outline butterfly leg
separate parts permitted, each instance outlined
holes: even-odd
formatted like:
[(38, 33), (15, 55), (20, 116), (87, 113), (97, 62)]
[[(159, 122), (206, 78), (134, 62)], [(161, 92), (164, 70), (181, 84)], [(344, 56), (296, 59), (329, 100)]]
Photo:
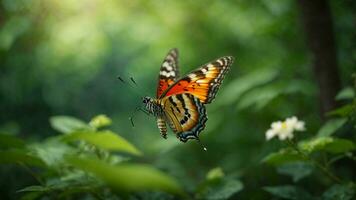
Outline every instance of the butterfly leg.
[(165, 139), (167, 139), (167, 129), (165, 121), (162, 117), (157, 117), (157, 124), (160, 131), (161, 136)]

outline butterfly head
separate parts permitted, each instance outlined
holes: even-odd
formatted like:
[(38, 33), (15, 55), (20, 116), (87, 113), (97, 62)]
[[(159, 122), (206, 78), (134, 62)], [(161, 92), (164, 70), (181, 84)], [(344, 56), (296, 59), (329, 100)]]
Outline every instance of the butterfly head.
[(157, 100), (154, 99), (150, 97), (147, 96), (142, 98), (142, 103), (143, 103), (146, 110), (147, 111), (151, 114), (155, 115), (156, 116), (160, 115), (162, 112), (162, 110), (157, 101)]
[(142, 102), (145, 106), (146, 105), (153, 100), (151, 99), (153, 98), (146, 96), (142, 98)]

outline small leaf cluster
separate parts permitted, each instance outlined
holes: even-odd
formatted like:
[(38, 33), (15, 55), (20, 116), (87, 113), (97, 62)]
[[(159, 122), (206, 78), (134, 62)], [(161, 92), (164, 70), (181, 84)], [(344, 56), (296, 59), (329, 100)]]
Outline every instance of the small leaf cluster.
[(69, 199), (81, 196), (90, 196), (95, 199), (116, 199), (120, 197), (127, 197), (134, 192), (151, 191), (159, 191), (164, 192), (168, 195), (174, 195), (184, 197), (185, 194), (176, 179), (159, 170), (148, 164), (144, 164), (137, 161), (143, 154), (139, 149), (118, 134), (105, 128), (111, 124), (111, 119), (103, 115), (95, 116), (88, 124), (81, 120), (67, 116), (56, 116), (51, 118), (50, 122), (53, 128), (61, 134), (47, 138), (40, 142), (27, 143), (16, 137), (4, 134), (0, 134), (0, 164), (15, 164), (27, 170), (33, 177), (37, 183), (18, 190), (22, 199), (28, 200), (33, 199), (47, 198), (54, 199)]

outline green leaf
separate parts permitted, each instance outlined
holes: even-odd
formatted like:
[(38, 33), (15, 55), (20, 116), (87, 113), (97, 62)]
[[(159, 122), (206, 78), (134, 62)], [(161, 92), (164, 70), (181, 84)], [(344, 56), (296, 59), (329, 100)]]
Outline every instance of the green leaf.
[(209, 171), (206, 176), (206, 179), (209, 180), (221, 179), (222, 178), (225, 176), (223, 170), (219, 167), (215, 168), (214, 168)]
[(283, 186), (273, 186), (263, 187), (264, 190), (268, 192), (277, 197), (294, 200), (312, 200), (313, 198), (308, 192), (301, 188), (294, 186), (289, 185), (285, 185)]
[(264, 84), (271, 81), (278, 75), (278, 71), (274, 69), (266, 68), (264, 69), (260, 69), (253, 72), (240, 78), (235, 80), (225, 87), (220, 96), (223, 101), (221, 101), (224, 105), (228, 105), (233, 103), (233, 102), (238, 100), (241, 96), (243, 94), (253, 88)]
[(0, 163), (3, 164), (17, 164), (21, 163), (32, 166), (45, 167), (45, 165), (43, 161), (37, 157), (34, 156), (23, 150), (8, 150), (6, 151), (0, 151)]
[(347, 117), (352, 114), (353, 111), (356, 110), (356, 101), (352, 104), (348, 104), (334, 110), (327, 113), (328, 116), (336, 116)]
[(333, 185), (333, 186), (323, 193), (322, 198), (324, 200), (336, 200), (334, 199), (341, 200), (349, 200), (353, 199), (354, 196), (355, 198), (355, 194), (356, 190), (355, 190), (349, 185), (342, 185), (336, 184), (338, 185)]
[(338, 100), (344, 100), (353, 99), (355, 96), (355, 92), (353, 88), (351, 87), (347, 87), (343, 89), (337, 94), (337, 95), (335, 99)]
[(295, 151), (291, 149), (282, 149), (278, 152), (275, 152), (268, 155), (261, 161), (273, 165), (281, 165), (287, 163), (298, 161), (302, 161), (305, 160), (304, 158)]
[(237, 109), (245, 109), (249, 107), (253, 107), (256, 110), (262, 109), (265, 106), (272, 100), (282, 93), (283, 89), (280, 85), (276, 84), (274, 85), (268, 85), (258, 88), (256, 88), (248, 92), (242, 96), (237, 105)]
[(295, 162), (291, 163), (287, 163), (282, 165), (277, 168), (277, 172), (281, 174), (287, 175), (292, 177), (294, 182), (296, 182), (307, 176), (311, 174), (313, 170), (313, 166), (307, 163), (303, 162)]
[(89, 125), (97, 129), (98, 128), (99, 128), (111, 125), (112, 121), (110, 118), (105, 115), (101, 114), (102, 115), (95, 116), (89, 123)]
[(301, 141), (298, 145), (301, 150), (305, 152), (310, 153), (317, 151), (324, 151), (332, 153), (341, 153), (351, 151), (355, 149), (356, 148), (355, 144), (351, 141), (346, 139), (342, 139), (329, 137), (318, 137), (305, 141)]
[(34, 186), (29, 186), (17, 191), (18, 192), (44, 192), (49, 190), (49, 188), (38, 185), (32, 185)]
[(74, 141), (81, 140), (101, 148), (112, 151), (119, 151), (129, 153), (136, 155), (142, 155), (142, 153), (134, 146), (125, 139), (118, 135), (110, 131), (101, 131), (99, 132), (76, 132), (69, 135), (66, 135), (62, 137), (64, 141)]
[(91, 130), (93, 129), (84, 122), (76, 118), (68, 116), (55, 116), (50, 118), (50, 123), (53, 129), (54, 129), (62, 133), (68, 134), (69, 133), (80, 130)]
[(225, 178), (218, 181), (211, 182), (210, 184), (207, 184), (202, 188), (200, 190), (196, 195), (197, 200), (198, 199), (215, 200), (223, 199), (227, 199), (231, 197), (235, 194), (243, 189), (243, 185), (241, 181), (230, 178)]
[(114, 166), (99, 160), (95, 159), (82, 158), (71, 156), (67, 158), (68, 163), (78, 168), (88, 172), (92, 173), (112, 187), (118, 190), (125, 191), (133, 191), (156, 190), (160, 190), (176, 194), (184, 194), (181, 188), (176, 181), (176, 180), (169, 176), (164, 173), (157, 170), (148, 165), (138, 164), (122, 164)]
[(0, 134), (0, 147), (1, 149), (16, 148), (23, 148), (25, 146), (25, 142), (22, 140), (16, 137), (10, 135)]
[(68, 145), (64, 143), (59, 141), (57, 137), (53, 137), (55, 138), (49, 138), (43, 142), (41, 143), (36, 143), (29, 146), (29, 147), (33, 154), (40, 158), (45, 162), (47, 166), (55, 168), (61, 168), (64, 161), (64, 155), (71, 154), (72, 154), (76, 151)]
[(340, 118), (338, 119), (333, 119), (326, 122), (319, 130), (317, 134), (317, 136), (321, 137), (322, 136), (329, 136), (336, 132), (336, 131), (344, 125), (347, 121), (347, 119), (345, 118)]

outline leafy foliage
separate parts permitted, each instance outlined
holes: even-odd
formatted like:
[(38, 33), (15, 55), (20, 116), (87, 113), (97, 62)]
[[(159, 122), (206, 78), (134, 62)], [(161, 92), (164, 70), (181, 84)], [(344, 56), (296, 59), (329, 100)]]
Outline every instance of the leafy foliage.
[(314, 198), (308, 193), (308, 192), (303, 189), (299, 187), (289, 185), (286, 185), (282, 186), (264, 187), (264, 190), (276, 196), (284, 199), (299, 200), (309, 200)]
[(305, 177), (309, 176), (312, 172), (313, 171), (313, 167), (311, 164), (303, 162), (290, 162), (292, 163), (287, 163), (278, 167), (277, 169), (278, 173), (291, 176), (293, 180), (293, 182), (297, 182)]
[[(41, 185), (34, 185), (18, 190), (18, 192), (25, 193), (24, 199), (33, 199), (46, 196), (50, 197), (56, 193), (61, 192), (60, 198), (64, 198), (79, 193), (92, 191), (92, 196), (113, 195), (117, 192), (121, 192), (121, 195), (133, 191), (138, 191), (157, 190), (180, 195), (184, 195), (182, 188), (175, 179), (146, 164), (130, 163), (128, 155), (119, 156), (110, 152), (117, 151), (124, 152), (138, 156), (143, 155), (136, 147), (112, 131), (106, 130), (95, 131), (95, 129), (109, 124), (110, 119), (101, 115), (96, 117), (88, 123), (94, 127), (89, 129), (90, 126), (79, 120), (72, 117), (52, 117), (51, 121), (54, 129), (58, 130), (65, 135), (52, 137), (40, 143), (24, 144), (17, 139), (11, 137), (3, 136), (1, 137), (13, 142), (7, 145), (7, 147), (12, 143), (12, 149), (0, 151), (0, 163), (18, 164), (30, 170), (28, 167), (38, 167), (43, 170), (42, 175), (45, 179), (39, 176), (41, 174), (33, 174)], [(106, 185), (111, 186), (113, 190), (110, 194), (106, 194), (105, 189)], [(78, 142), (71, 145), (74, 140)]]

